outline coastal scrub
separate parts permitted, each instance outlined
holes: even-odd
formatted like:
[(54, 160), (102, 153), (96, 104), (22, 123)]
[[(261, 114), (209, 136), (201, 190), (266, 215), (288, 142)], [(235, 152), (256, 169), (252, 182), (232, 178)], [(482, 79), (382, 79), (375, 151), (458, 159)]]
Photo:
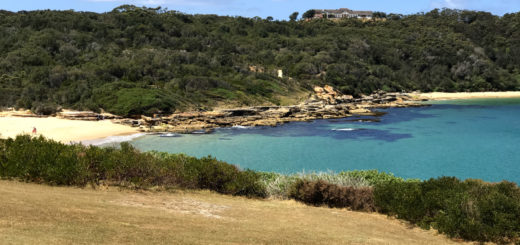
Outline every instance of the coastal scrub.
[(64, 185), (85, 186), (89, 184), (94, 185), (112, 185), (140, 189), (146, 189), (151, 187), (201, 189), (208, 189), (225, 194), (253, 197), (266, 197), (265, 187), (259, 183), (260, 175), (256, 172), (239, 170), (236, 166), (219, 161), (212, 157), (196, 158), (180, 154), (179, 155), (153, 152), (142, 153), (127, 143), (122, 143), (120, 149), (112, 148), (103, 148), (92, 146), (84, 146), (80, 144), (67, 145), (40, 137), (34, 137), (23, 135), (14, 139), (0, 140), (0, 177), (20, 179), (21, 180), (54, 185)]

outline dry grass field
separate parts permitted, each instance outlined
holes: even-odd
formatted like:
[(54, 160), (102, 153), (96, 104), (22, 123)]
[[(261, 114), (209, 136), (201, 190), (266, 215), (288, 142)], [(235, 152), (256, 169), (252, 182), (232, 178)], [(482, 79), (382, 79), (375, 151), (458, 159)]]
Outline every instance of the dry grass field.
[(54, 187), (10, 181), (0, 181), (0, 244), (460, 244), (432, 231), (425, 231), (418, 228), (413, 228), (400, 221), (382, 215), (348, 211), (343, 209), (331, 209), (324, 207), (311, 207), (293, 201), (257, 200), (221, 195), (205, 191), (183, 192), (138, 192), (113, 188), (99, 190), (64, 187)]

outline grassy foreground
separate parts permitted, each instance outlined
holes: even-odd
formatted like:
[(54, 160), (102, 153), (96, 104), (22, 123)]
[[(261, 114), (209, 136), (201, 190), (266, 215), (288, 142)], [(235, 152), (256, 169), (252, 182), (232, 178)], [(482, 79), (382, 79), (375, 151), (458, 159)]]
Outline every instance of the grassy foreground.
[(11, 181), (0, 181), (0, 244), (48, 244), (52, 243), (71, 244), (147, 244), (154, 243), (183, 244), (458, 244), (433, 231), (427, 231), (407, 225), (401, 221), (389, 218), (385, 215), (370, 213), (354, 212), (343, 209), (334, 209), (308, 206), (295, 201), (262, 200), (222, 195), (207, 191), (174, 192), (138, 192), (113, 188), (102, 190), (94, 190), (89, 188), (55, 187)]

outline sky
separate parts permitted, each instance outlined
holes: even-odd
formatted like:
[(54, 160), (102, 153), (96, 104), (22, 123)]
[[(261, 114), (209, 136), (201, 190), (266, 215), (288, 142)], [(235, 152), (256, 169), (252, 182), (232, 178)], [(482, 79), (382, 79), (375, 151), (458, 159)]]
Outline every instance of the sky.
[(476, 10), (486, 11), (498, 15), (520, 11), (520, 0), (320, 0), (205, 0), (0, 0), (0, 9), (12, 11), (45, 9), (102, 12), (107, 12), (120, 5), (131, 4), (138, 6), (156, 7), (161, 6), (170, 10), (176, 10), (190, 14), (216, 14), (220, 15), (253, 17), (258, 16), (264, 18), (270, 16), (280, 20), (288, 19), (289, 14), (297, 11), (301, 14), (310, 9), (325, 9), (348, 8), (355, 10), (369, 10), (390, 13), (411, 14), (421, 12), (427, 12), (435, 8), (450, 8)]

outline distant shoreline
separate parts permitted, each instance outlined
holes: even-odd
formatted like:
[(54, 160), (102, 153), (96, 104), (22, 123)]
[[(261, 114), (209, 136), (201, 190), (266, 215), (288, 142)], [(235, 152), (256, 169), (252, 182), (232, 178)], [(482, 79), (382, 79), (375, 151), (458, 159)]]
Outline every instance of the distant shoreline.
[(410, 93), (409, 95), (416, 99), (439, 100), (445, 100), (466, 99), (483, 99), (488, 98), (490, 99), (495, 98), (499, 99), (500, 98), (520, 98), (520, 91), (507, 91), (505, 92), (457, 92), (453, 93), (443, 92), (421, 93)]
[[(113, 142), (119, 142), (138, 137), (144, 135), (138, 129), (127, 125), (117, 124), (110, 120), (94, 121), (89, 121), (71, 120), (52, 117), (28, 117), (0, 116), (0, 138), (13, 138), (20, 134), (31, 134), (32, 128), (36, 127), (37, 131), (37, 135), (42, 135), (48, 138), (65, 143), (73, 143), (94, 144), (94, 145)], [(428, 100), (432, 101), (465, 99), (494, 98), (520, 98), (520, 91), (511, 91), (507, 92), (465, 92), (447, 93), (443, 92), (423, 93), (409, 93), (408, 95), (414, 100)]]

